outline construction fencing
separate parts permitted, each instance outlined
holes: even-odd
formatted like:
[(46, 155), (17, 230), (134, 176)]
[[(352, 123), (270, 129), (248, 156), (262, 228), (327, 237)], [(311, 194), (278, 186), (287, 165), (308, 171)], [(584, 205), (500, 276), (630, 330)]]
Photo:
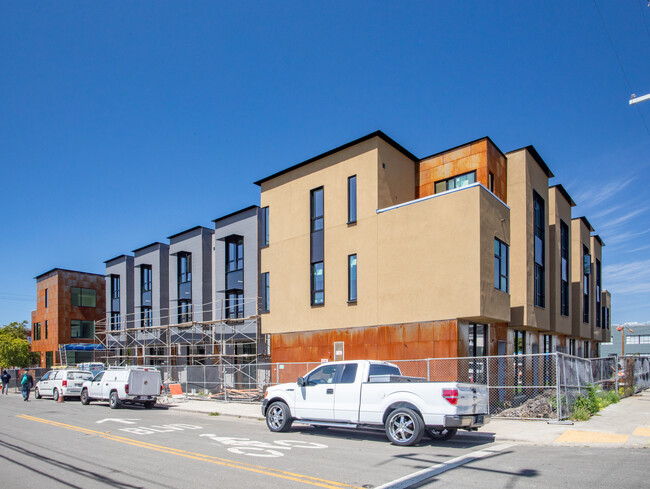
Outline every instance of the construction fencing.
[[(623, 398), (650, 387), (650, 356), (634, 356), (587, 359), (559, 353), (514, 355), (482, 357), (448, 358), (390, 361), (401, 369), (403, 375), (422, 378), (429, 381), (452, 381), (487, 384), (489, 393), (489, 413), (495, 418), (563, 420), (569, 418), (577, 399), (588, 395), (589, 389), (594, 386), (604, 391), (613, 390)], [(217, 365), (158, 366), (165, 384), (178, 383), (186, 396), (227, 401), (260, 402), (267, 387), (281, 383), (292, 382), (319, 366), (320, 362), (302, 363), (250, 363), (240, 364), (223, 362)], [(19, 389), (18, 371), (9, 370), (12, 375), (11, 387)], [(29, 369), (37, 382), (48, 369)]]

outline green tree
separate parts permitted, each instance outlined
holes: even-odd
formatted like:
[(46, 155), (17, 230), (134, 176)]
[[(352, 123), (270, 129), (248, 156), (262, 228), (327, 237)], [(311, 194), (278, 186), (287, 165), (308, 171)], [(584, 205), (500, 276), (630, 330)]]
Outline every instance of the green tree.
[(29, 335), (29, 331), (26, 320), (21, 322), (13, 322), (0, 328), (0, 368), (21, 367), (26, 367), (34, 364), (35, 356), (30, 350), (30, 345), (27, 339)]

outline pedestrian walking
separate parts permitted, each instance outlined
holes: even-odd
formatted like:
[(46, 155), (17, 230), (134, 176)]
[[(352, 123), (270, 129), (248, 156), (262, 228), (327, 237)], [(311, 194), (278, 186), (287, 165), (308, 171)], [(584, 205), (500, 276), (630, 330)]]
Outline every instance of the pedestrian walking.
[(25, 401), (29, 401), (29, 397), (31, 389), (34, 383), (33, 378), (30, 373), (26, 370), (23, 375), (21, 382), (22, 394)]
[(9, 384), (10, 378), (11, 380), (11, 375), (5, 370), (4, 369), (0, 377), (0, 378), (2, 382), (2, 389), (1, 393), (6, 395), (8, 394)]

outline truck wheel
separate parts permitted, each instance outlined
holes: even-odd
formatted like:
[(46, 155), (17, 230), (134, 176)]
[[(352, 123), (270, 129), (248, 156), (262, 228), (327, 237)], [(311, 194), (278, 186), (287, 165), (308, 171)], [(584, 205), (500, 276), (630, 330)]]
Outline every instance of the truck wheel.
[(35, 389), (35, 393), (34, 395), (36, 399), (41, 399), (42, 397), (38, 388)]
[(457, 432), (457, 428), (451, 428), (447, 429), (438, 430), (434, 429), (427, 429), (426, 432), (429, 437), (434, 440), (446, 441), (451, 439), (455, 436)]
[(53, 400), (56, 402), (58, 402), (59, 396), (60, 395), (58, 390), (56, 387), (53, 391)]
[(289, 408), (284, 402), (274, 402), (268, 408), (266, 416), (266, 424), (270, 431), (275, 432), (285, 432), (290, 429), (293, 421)]
[(147, 401), (143, 403), (145, 404), (144, 405), (145, 409), (152, 409), (154, 406), (156, 402), (157, 401)]
[(87, 405), (90, 403), (90, 399), (88, 395), (88, 391), (87, 389), (83, 389), (80, 396), (80, 401), (83, 405)]
[(400, 446), (410, 446), (416, 444), (422, 439), (424, 432), (424, 424), (420, 416), (413, 410), (406, 408), (400, 408), (390, 413), (386, 421), (385, 426), (386, 435), (393, 444)]
[(112, 409), (117, 409), (119, 406), (119, 401), (118, 394), (116, 391), (112, 391), (110, 395), (109, 400), (109, 407)]

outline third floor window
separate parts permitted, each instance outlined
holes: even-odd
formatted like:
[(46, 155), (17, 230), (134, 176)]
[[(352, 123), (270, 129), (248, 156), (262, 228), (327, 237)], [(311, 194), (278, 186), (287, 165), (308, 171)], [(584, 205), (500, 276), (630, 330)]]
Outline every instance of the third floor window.
[(184, 283), (191, 282), (192, 278), (192, 262), (190, 253), (178, 253), (178, 283), (180, 284)]
[(535, 269), (534, 286), (535, 305), (539, 307), (545, 307), (545, 202), (538, 193), (533, 191), (534, 229), (534, 265)]
[(76, 287), (71, 287), (71, 306), (92, 307), (96, 307), (96, 291), (93, 289), (80, 288)]
[(142, 265), (140, 271), (141, 269), (141, 292), (150, 292), (152, 289), (152, 267), (149, 265)]
[(243, 242), (243, 238), (240, 237), (236, 238), (230, 238), (226, 243), (226, 272), (231, 272), (241, 270), (243, 270), (244, 253)]

